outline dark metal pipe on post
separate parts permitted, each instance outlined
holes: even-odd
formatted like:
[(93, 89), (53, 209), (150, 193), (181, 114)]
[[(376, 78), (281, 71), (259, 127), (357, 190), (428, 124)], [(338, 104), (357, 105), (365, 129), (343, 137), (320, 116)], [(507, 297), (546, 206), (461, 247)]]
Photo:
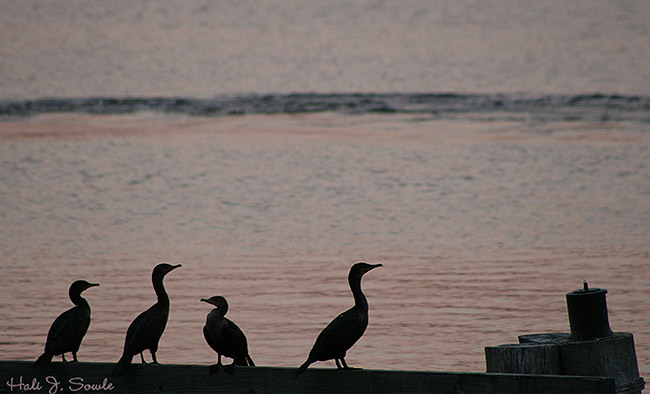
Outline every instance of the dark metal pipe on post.
[(566, 299), (571, 332), (571, 340), (577, 341), (611, 337), (613, 334), (609, 325), (606, 297), (607, 289), (589, 288), (587, 281), (584, 281), (583, 288), (566, 294)]

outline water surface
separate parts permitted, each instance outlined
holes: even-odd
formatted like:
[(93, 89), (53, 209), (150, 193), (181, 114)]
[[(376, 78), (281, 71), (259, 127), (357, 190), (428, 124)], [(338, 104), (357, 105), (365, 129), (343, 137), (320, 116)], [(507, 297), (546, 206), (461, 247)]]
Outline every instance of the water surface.
[(0, 1), (0, 99), (29, 99), (47, 97), (211, 97), (223, 94), (393, 92), (584, 94), (606, 93), (647, 95), (650, 90), (650, 45), (650, 8), (645, 0), (606, 1), (596, 0), (544, 0), (523, 3), (516, 0), (410, 0), (397, 2), (368, 0), (348, 1), (235, 1), (181, 0), (96, 2), (87, 0), (65, 1)]
[(141, 113), (126, 115), (53, 114), (0, 122), (0, 300), (0, 359), (34, 360), (40, 354), (50, 322), (70, 305), (66, 295), (70, 282), (81, 278), (102, 283), (84, 293), (93, 308), (93, 321), (79, 354), (81, 361), (117, 361), (129, 321), (154, 302), (150, 271), (159, 261), (184, 264), (165, 279), (171, 299), (171, 316), (157, 356), (161, 363), (211, 364), (216, 356), (203, 340), (201, 329), (210, 307), (198, 300), (221, 293), (232, 304), (228, 315), (247, 333), (252, 357), (258, 365), (300, 366), (322, 326), (353, 303), (346, 282), (347, 270), (356, 261), (382, 262), (385, 267), (370, 272), (362, 283), (370, 304), (370, 324), (365, 336), (348, 354), (348, 364), (368, 368), (464, 371), (484, 371), (483, 347), (515, 342), (518, 334), (569, 331), (564, 294), (581, 287), (585, 278), (592, 287), (607, 287), (611, 329), (635, 333), (641, 373), (647, 375), (650, 358), (649, 275), (650, 193), (650, 139), (645, 122), (550, 121), (542, 123), (513, 119), (442, 119), (428, 114), (346, 115), (333, 113), (209, 118)]

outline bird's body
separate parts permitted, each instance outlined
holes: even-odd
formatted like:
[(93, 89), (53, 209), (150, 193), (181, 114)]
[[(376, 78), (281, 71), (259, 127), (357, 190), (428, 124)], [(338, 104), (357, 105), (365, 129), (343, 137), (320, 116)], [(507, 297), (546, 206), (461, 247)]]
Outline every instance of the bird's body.
[(373, 265), (362, 262), (353, 265), (348, 276), (348, 281), (354, 297), (355, 305), (332, 320), (318, 336), (306, 360), (294, 374), (294, 378), (302, 373), (314, 362), (335, 359), (338, 369), (350, 369), (345, 361), (346, 353), (363, 335), (368, 325), (368, 305), (367, 300), (361, 289), (361, 278), (366, 272), (383, 265), (379, 264)]
[(69, 290), (69, 295), (71, 300), (76, 306), (64, 312), (56, 318), (49, 329), (44, 352), (35, 362), (32, 366), (39, 367), (43, 367), (49, 365), (54, 355), (61, 355), (65, 363), (65, 352), (71, 352), (73, 356), (73, 361), (77, 361), (77, 353), (80, 347), (82, 341), (89, 327), (91, 319), (91, 310), (87, 301), (81, 296), (81, 292), (91, 287), (100, 286), (98, 284), (80, 280), (72, 283)]
[(253, 366), (255, 365), (248, 352), (248, 348), (246, 336), (240, 328), (233, 322), (224, 316), (229, 308), (226, 299), (220, 296), (215, 296), (208, 299), (204, 299), (200, 300), (216, 306), (208, 315), (206, 319), (206, 323), (203, 329), (204, 336), (206, 341), (213, 350), (217, 353), (218, 359), (216, 368), (221, 366), (221, 357), (224, 356), (233, 359), (233, 365), (248, 366)]
[(118, 377), (123, 375), (131, 364), (133, 356), (140, 354), (142, 362), (145, 363), (143, 353), (145, 350), (149, 350), (152, 356), (153, 363), (157, 363), (156, 354), (160, 339), (165, 329), (168, 320), (170, 303), (169, 298), (165, 290), (163, 283), (164, 276), (172, 270), (182, 265), (177, 265), (173, 266), (165, 263), (161, 263), (155, 267), (152, 274), (152, 283), (157, 296), (157, 302), (139, 315), (136, 318), (130, 325), (127, 331), (124, 347), (123, 354), (113, 370), (113, 377)]
[(361, 337), (364, 333), (368, 325), (368, 314), (354, 308), (352, 308), (337, 316), (318, 336), (309, 355), (309, 359), (315, 361), (339, 360), (345, 358), (347, 352)]
[(169, 308), (157, 303), (148, 309), (140, 314), (131, 324), (127, 331), (124, 349), (124, 353), (132, 355), (140, 354), (146, 350), (150, 350), (152, 355), (157, 352), (159, 341), (166, 327), (169, 314)]

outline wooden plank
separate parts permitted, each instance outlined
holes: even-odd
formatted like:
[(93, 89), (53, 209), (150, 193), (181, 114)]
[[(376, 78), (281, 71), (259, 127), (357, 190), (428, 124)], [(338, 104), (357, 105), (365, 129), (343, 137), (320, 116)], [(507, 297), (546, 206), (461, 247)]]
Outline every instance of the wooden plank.
[[(443, 372), (360, 370), (341, 371), (334, 369), (311, 368), (297, 379), (291, 378), (296, 368), (261, 367), (236, 367), (232, 375), (222, 370), (210, 377), (208, 366), (190, 365), (148, 365), (134, 364), (125, 376), (116, 379), (109, 377), (114, 364), (102, 363), (54, 363), (46, 369), (31, 369), (31, 362), (9, 361), (0, 361), (0, 393), (18, 393), (33, 392), (53, 394), (80, 393), (176, 393), (222, 393), (226, 394), (297, 393), (386, 394), (390, 393), (479, 394), (615, 394), (613, 378), (537, 375)], [(95, 385), (84, 387), (80, 383)], [(21, 381), (25, 386), (18, 386)]]

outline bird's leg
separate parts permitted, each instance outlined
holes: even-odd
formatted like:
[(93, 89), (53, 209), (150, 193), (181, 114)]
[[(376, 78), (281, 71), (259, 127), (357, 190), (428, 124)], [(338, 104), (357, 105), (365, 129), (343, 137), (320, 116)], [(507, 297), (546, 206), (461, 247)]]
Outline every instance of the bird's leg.
[(153, 364), (159, 364), (156, 358), (156, 353), (154, 351), (150, 351), (151, 355), (153, 359)]
[(63, 363), (67, 363), (67, 361), (65, 357), (65, 354), (63, 353), (61, 354), (62, 360)]
[(218, 353), (218, 359), (217, 363), (210, 366), (210, 375), (212, 375), (216, 374), (221, 367), (222, 366), (221, 359), (221, 354)]
[(339, 359), (335, 359), (336, 364), (337, 368), (338, 369), (342, 369), (342, 366), (340, 364)]
[(349, 367), (346, 362), (344, 358), (341, 358), (341, 361), (343, 365), (343, 369), (352, 370), (357, 370), (362, 368), (357, 368)]
[(141, 362), (143, 364), (148, 364), (145, 360), (143, 354), (143, 352), (140, 352)]
[(77, 354), (76, 352), (72, 352), (73, 358), (73, 362), (78, 362)]

